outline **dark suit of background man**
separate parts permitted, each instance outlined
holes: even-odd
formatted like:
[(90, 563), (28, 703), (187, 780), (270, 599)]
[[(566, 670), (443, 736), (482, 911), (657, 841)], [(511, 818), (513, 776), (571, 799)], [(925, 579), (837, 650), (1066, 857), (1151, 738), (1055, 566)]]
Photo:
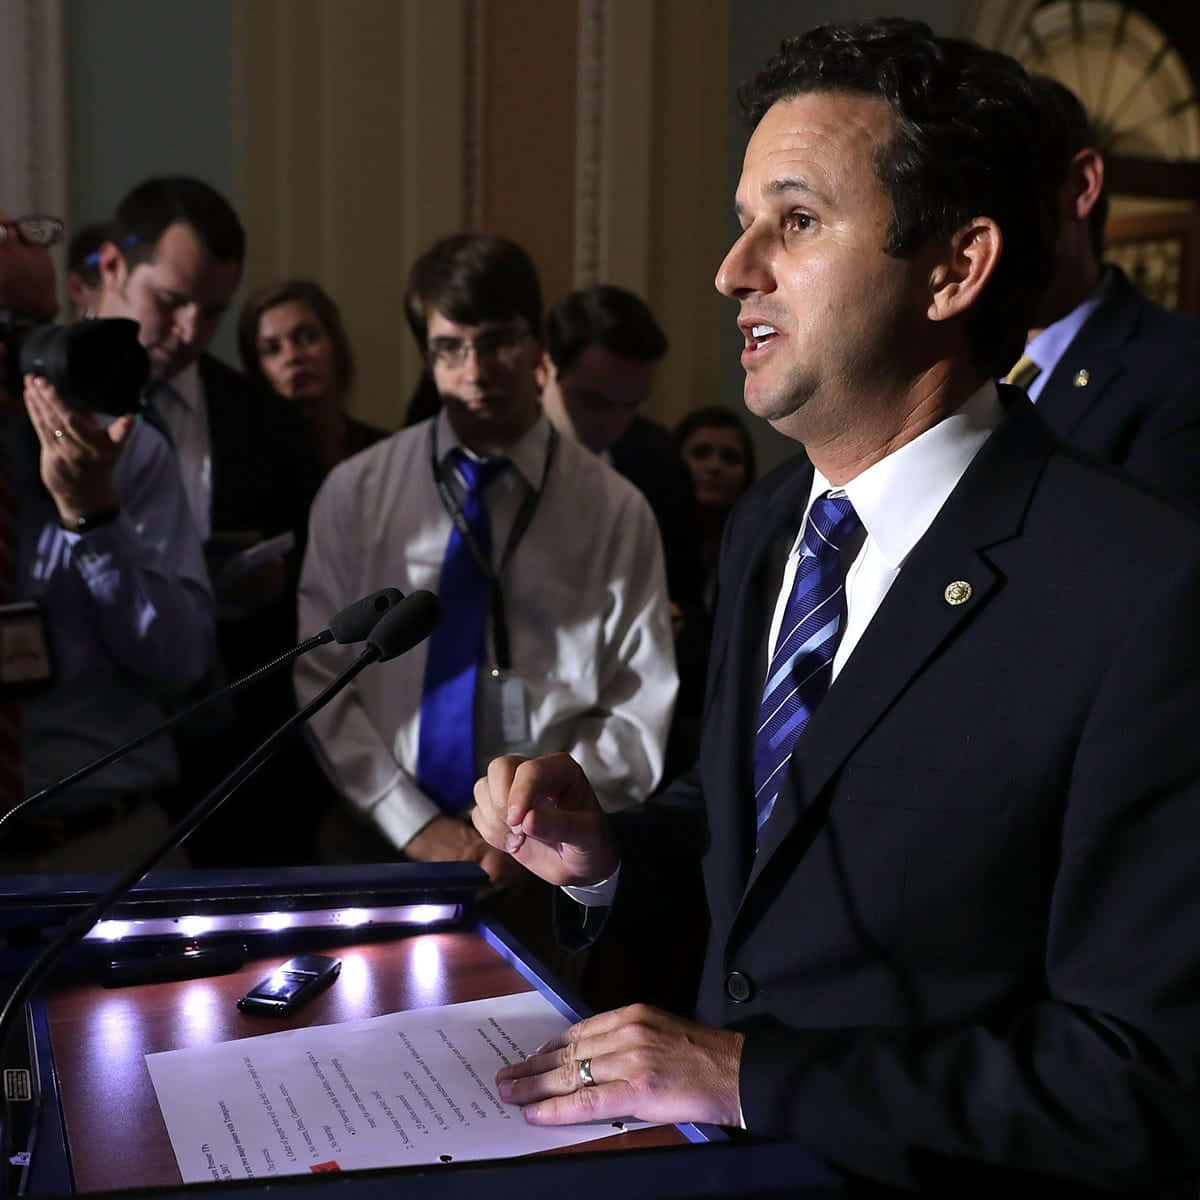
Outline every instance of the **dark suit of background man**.
[(1112, 463), (1163, 493), (1194, 507), (1200, 503), (1200, 322), (1186, 314), (1169, 312), (1140, 295), (1119, 267), (1103, 264), (1104, 232), (1108, 209), (1104, 160), (1084, 110), (1075, 95), (1052, 78), (1034, 77), (1035, 95), (1047, 118), (1046, 128), (1060, 131), (1050, 166), (1059, 201), (1059, 233), (1053, 277), (1030, 330), (1025, 353), (1031, 362), (1024, 385), (1042, 417), (1061, 438), (1105, 462)]
[(703, 685), (703, 662), (709, 630), (701, 602), (704, 578), (696, 502), (690, 473), (664, 427), (640, 414), (652, 391), (657, 367), (668, 351), (668, 341), (647, 303), (630, 290), (606, 284), (573, 291), (554, 304), (546, 315), (546, 349), (540, 375), (542, 408), (560, 433), (575, 438), (601, 456), (640, 490), (651, 506), (663, 543), (676, 644), (680, 688), (668, 743), (664, 780), (669, 781), (688, 767), (694, 756)]
[(1040, 123), (1028, 79), (1013, 60), (900, 19), (824, 28), (790, 40), (742, 95), (753, 125), (736, 200), (742, 232), (717, 273), (718, 288), (739, 303), (747, 408), (804, 445), (811, 463), (786, 464), (749, 491), (727, 526), (699, 765), (628, 829), (600, 817), (581, 770), (566, 757), (496, 760), (475, 790), (487, 839), (584, 900), (585, 936), (616, 892), (608, 923), (659, 918), (674, 870), (701, 853), (712, 925), (693, 1023), (640, 1005), (586, 1019), (546, 1052), (500, 1072), (500, 1094), (537, 1123), (634, 1115), (743, 1125), (753, 1135), (792, 1138), (859, 1178), (969, 1197), (1035, 1181), (1144, 1193), (1193, 1183), (1200, 1154), (1200, 875), (1196, 869), (1195, 816), (1200, 799), (1200, 639), (1200, 525), (1058, 442), (1019, 391), (990, 381), (1017, 357), (1053, 243), (1052, 196), (1037, 186)]
[[(152, 367), (148, 406), (174, 444), (195, 525), (211, 552), (215, 541), (236, 533), (245, 543), (291, 530), (301, 542), (314, 484), (299, 418), (280, 398), (252, 389), (242, 374), (205, 353), (241, 281), (246, 239), (239, 218), (224, 197), (202, 181), (186, 177), (156, 177), (138, 184), (120, 202), (99, 255), (101, 290), (98, 314), (136, 319)], [(236, 678), (295, 642), (295, 591), (301, 554), (299, 546), (290, 559), (271, 562), (218, 593), (218, 647), (225, 676)], [(242, 695), (235, 713), (194, 727), (182, 740), (186, 780), (199, 792), (222, 776), (247, 746), (283, 720), (293, 704), (286, 672)], [(188, 842), (201, 863), (276, 859), (287, 845), (288, 826), (244, 798), (238, 813), (216, 818)], [(268, 793), (267, 775), (260, 775), (247, 790)]]
[(695, 503), (689, 475), (665, 428), (639, 414), (652, 391), (657, 365), (667, 353), (668, 341), (648, 305), (637, 294), (613, 285), (599, 285), (569, 293), (549, 309), (546, 318), (546, 351), (541, 368), (542, 404), (547, 416), (560, 432), (578, 439), (593, 452), (603, 456), (648, 498), (663, 539), (670, 597), (679, 608), (699, 601), (702, 571), (696, 528)]

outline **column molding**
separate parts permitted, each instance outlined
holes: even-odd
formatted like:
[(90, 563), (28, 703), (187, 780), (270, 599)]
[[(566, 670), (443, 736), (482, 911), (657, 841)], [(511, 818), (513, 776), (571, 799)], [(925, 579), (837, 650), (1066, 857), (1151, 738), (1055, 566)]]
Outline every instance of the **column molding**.
[(436, 237), (465, 226), (481, 202), (478, 47), (481, 0), (350, 0), (337, 6), (324, 0), (258, 0), (242, 6), (235, 27), (243, 131), (239, 147), (244, 214), (248, 236), (247, 287), (298, 274), (318, 279), (342, 309), (359, 364), (359, 384), (350, 402), (355, 413), (389, 427), (401, 423), (408, 389), (421, 368), (403, 318), (402, 299), (409, 263)]
[(574, 264), (574, 283), (576, 287), (586, 287), (600, 281), (600, 248), (603, 235), (603, 216), (601, 198), (605, 171), (604, 152), (605, 130), (605, 59), (606, 47), (605, 32), (607, 0), (579, 0), (577, 63), (576, 154), (576, 198)]
[(67, 108), (64, 24), (61, 0), (0, 0), (0, 29), (5, 30), (0, 42), (0, 131), (0, 206), (14, 216), (35, 210), (68, 217), (67, 138)]
[(576, 133), (576, 205), (574, 281), (577, 287), (605, 281), (618, 282), (642, 294), (646, 291), (650, 229), (650, 192), (652, 173), (655, 31), (655, 7), (640, 0), (579, 0), (578, 19)]

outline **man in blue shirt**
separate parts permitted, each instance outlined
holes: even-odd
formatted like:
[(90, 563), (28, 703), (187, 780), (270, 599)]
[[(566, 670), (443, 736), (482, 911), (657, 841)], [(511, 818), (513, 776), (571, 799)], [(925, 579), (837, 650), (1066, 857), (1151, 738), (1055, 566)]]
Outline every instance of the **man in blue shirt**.
[[(6, 641), (47, 648), (39, 670), (31, 672), (8, 661), (0, 695), (7, 719), (5, 807), (148, 729), (162, 719), (161, 700), (200, 678), (211, 660), (214, 634), (213, 603), (198, 535), (190, 518), (176, 461), (160, 433), (129, 415), (113, 420), (74, 408), (45, 379), (25, 376), (22, 396), (11, 383), (16, 367), (0, 358), (0, 470), (7, 495), (3, 519), (12, 553), (3, 579)], [(165, 833), (165, 818), (155, 798), (177, 779), (178, 765), (169, 738), (156, 740), (0, 831), (0, 870), (94, 870), (127, 866)], [(0, 308), (8, 318), (45, 321), (56, 312), (54, 280), (46, 247), (62, 228), (58, 223), (0, 216)]]
[(1103, 264), (1104, 231), (1108, 208), (1104, 159), (1080, 102), (1065, 86), (1047, 77), (1034, 77), (1035, 95), (1055, 148), (1050, 160), (1062, 170), (1054, 184), (1059, 200), (1059, 231), (1053, 278), (1038, 313), (1014, 381), (1025, 388), (1043, 418), (1060, 437), (1102, 461), (1115, 465), (1154, 489), (1194, 507), (1200, 498), (1200, 322), (1184, 314), (1166, 311), (1140, 294), (1119, 267)]

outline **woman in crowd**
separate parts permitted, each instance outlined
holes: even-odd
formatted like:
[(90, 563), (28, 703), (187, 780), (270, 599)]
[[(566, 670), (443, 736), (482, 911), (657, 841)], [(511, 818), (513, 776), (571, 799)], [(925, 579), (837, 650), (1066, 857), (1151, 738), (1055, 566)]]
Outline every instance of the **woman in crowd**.
[(354, 361), (337, 305), (318, 284), (305, 280), (288, 280), (261, 288), (244, 303), (239, 319), (238, 340), (243, 369), (252, 380), (300, 406), (320, 480), (338, 463), (387, 436), (387, 432), (349, 416), (344, 407), (354, 379)]
[(679, 423), (672, 435), (674, 443), (692, 473), (697, 502), (702, 552), (706, 568), (705, 603), (710, 612), (714, 604), (717, 561), (725, 519), (736, 501), (754, 481), (756, 468), (753, 444), (744, 422), (731, 410), (720, 407), (709, 407), (692, 412)]

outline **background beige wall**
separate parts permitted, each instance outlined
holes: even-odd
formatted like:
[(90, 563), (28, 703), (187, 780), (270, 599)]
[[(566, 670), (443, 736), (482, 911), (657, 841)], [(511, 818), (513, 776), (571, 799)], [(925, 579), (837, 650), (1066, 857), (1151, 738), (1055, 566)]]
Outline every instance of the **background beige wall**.
[(727, 201), (718, 185), (725, 157), (727, 6), (725, 0), (554, 0), (254, 0), (238, 9), (235, 25), (242, 131), (238, 153), (249, 242), (248, 287), (289, 274), (313, 274), (342, 304), (361, 365), (355, 412), (387, 426), (397, 426), (420, 367), (399, 307), (408, 265), (434, 237), (463, 227), (510, 235), (530, 251), (541, 272), (547, 304), (581, 283), (617, 282), (644, 294), (667, 328), (673, 346), (650, 407), (669, 422), (697, 403), (713, 400), (720, 308), (710, 285)]
[[(69, 217), (74, 223), (104, 216), (133, 182), (164, 170), (191, 171), (228, 193), (245, 216), (251, 238), (247, 286), (297, 273), (316, 275), (340, 301), (362, 366), (355, 411), (386, 426), (398, 425), (419, 366), (399, 309), (404, 279), (414, 256), (438, 235), (471, 226), (507, 233), (529, 246), (542, 273), (549, 302), (573, 285), (610, 280), (642, 293), (658, 314), (673, 344), (649, 410), (667, 423), (699, 404), (722, 403), (740, 410), (742, 379), (732, 310), (712, 290), (713, 273), (735, 232), (731, 200), (746, 138), (732, 93), (793, 32), (824, 21), (861, 19), (886, 11), (925, 19), (942, 33), (969, 32), (1004, 45), (1033, 0), (912, 0), (882, 6), (875, 0), (169, 0), (0, 0), (0, 35), (14, 11), (62, 11), (66, 45)], [(753, 421), (761, 460), (768, 466), (795, 448)], [(216, 348), (230, 358), (233, 344), (228, 321)]]

